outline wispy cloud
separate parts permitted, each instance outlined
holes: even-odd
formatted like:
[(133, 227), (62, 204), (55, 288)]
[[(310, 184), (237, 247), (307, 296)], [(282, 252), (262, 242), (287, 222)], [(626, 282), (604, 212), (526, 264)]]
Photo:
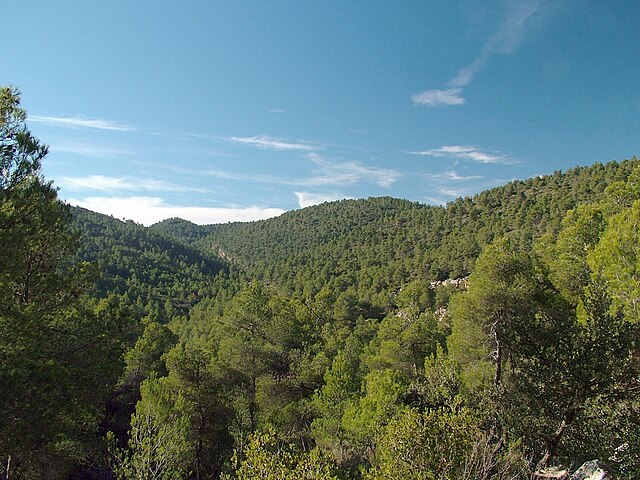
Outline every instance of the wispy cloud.
[(491, 153), (482, 151), (476, 147), (472, 146), (452, 145), (454, 146), (443, 146), (439, 148), (413, 152), (407, 152), (411, 154), (433, 157), (442, 157), (463, 160), (470, 160), (475, 162), (488, 164), (495, 163), (503, 164), (507, 165), (519, 163), (517, 160), (513, 159), (506, 155), (498, 153)]
[(130, 131), (134, 129), (130, 126), (103, 119), (91, 119), (83, 117), (62, 117), (46, 116), (30, 115), (29, 120), (34, 122), (57, 126), (76, 128), (83, 128), (103, 130), (114, 131)]
[(254, 146), (259, 148), (286, 151), (312, 151), (319, 150), (320, 147), (304, 142), (292, 142), (287, 140), (271, 137), (267, 135), (259, 135), (261, 136), (243, 137), (224, 137), (224, 139), (237, 143)]
[(488, 179), (481, 182), (475, 182), (467, 184), (463, 184), (447, 185), (444, 183), (438, 187), (436, 187), (437, 193), (451, 198), (450, 199), (475, 195), (481, 191), (503, 184), (502, 180)]
[(50, 150), (53, 152), (68, 153), (86, 156), (99, 157), (114, 157), (127, 155), (131, 155), (134, 153), (128, 150), (116, 148), (92, 145), (88, 144), (52, 144)]
[(438, 90), (429, 90), (413, 95), (411, 98), (414, 105), (427, 105), (431, 106), (452, 105), (460, 105), (465, 103), (465, 100), (462, 96), (462, 88), (448, 88), (450, 89)]
[(455, 171), (445, 171), (445, 172), (434, 174), (427, 174), (427, 178), (437, 179), (448, 180), (456, 182), (463, 182), (472, 180), (476, 180), (484, 178), (484, 177), (476, 175), (461, 175)]
[(503, 183), (501, 180), (493, 179), (478, 175), (464, 175), (452, 170), (436, 173), (424, 174), (425, 182), (428, 188), (429, 196), (426, 200), (431, 203), (439, 204), (443, 204), (458, 197), (471, 196), (481, 191)]
[(301, 187), (313, 187), (348, 186), (363, 183), (372, 183), (385, 188), (391, 187), (402, 175), (396, 170), (363, 165), (354, 161), (343, 162), (329, 161), (316, 153), (312, 152), (305, 155), (315, 167), (311, 169), (309, 176), (299, 177), (237, 173), (226, 170), (212, 169), (207, 169), (195, 171), (177, 167), (166, 167), (174, 171), (186, 174), (211, 177), (242, 182), (250, 182)]
[(100, 175), (89, 175), (78, 177), (63, 177), (57, 181), (59, 185), (70, 190), (94, 190), (107, 192), (128, 191), (154, 191), (177, 192), (185, 192), (187, 191), (204, 193), (208, 191), (206, 188), (189, 187), (159, 180), (149, 179), (128, 179), (125, 177), (112, 177)]
[(491, 56), (509, 54), (514, 52), (519, 46), (527, 30), (527, 25), (534, 16), (543, 10), (543, 0), (522, 0), (508, 3), (505, 18), (498, 31), (491, 36), (485, 43), (479, 55), (468, 65), (458, 71), (455, 77), (447, 83), (447, 88), (441, 89), (426, 90), (411, 97), (414, 105), (438, 106), (443, 105), (460, 105), (465, 103), (462, 89), (473, 81), (478, 72), (482, 70)]
[(339, 163), (329, 161), (314, 153), (310, 153), (308, 157), (317, 167), (315, 175), (309, 178), (294, 180), (296, 185), (317, 186), (336, 185), (334, 186), (349, 185), (353, 185), (362, 182), (374, 183), (381, 187), (389, 188), (400, 178), (400, 173), (395, 170), (368, 166), (352, 161)]
[(224, 170), (208, 169), (200, 171), (191, 171), (192, 174), (200, 175), (227, 180), (242, 181), (249, 181), (268, 182), (271, 178), (255, 175), (251, 175), (236, 173)]
[(276, 184), (291, 184), (286, 179), (273, 175), (267, 175), (240, 173), (227, 170), (216, 169), (210, 168), (198, 169), (166, 164), (159, 164), (154, 167), (159, 168), (184, 176), (199, 177), (206, 177), (243, 182), (265, 183)]
[(434, 205), (445, 206), (448, 200), (435, 196), (426, 196), (428, 197), (424, 197), (424, 201), (429, 204)]
[(303, 208), (327, 202), (351, 198), (345, 195), (337, 193), (318, 193), (308, 192), (294, 192), (298, 200), (299, 208)]
[(90, 197), (82, 199), (71, 198), (67, 200), (70, 204), (79, 206), (97, 212), (123, 219), (129, 219), (148, 226), (168, 218), (176, 217), (188, 220), (201, 225), (218, 223), (255, 221), (281, 215), (286, 210), (275, 208), (255, 206), (241, 207), (192, 207), (167, 204), (162, 198), (145, 196), (133, 196), (129, 197)]
[(453, 170), (444, 171), (444, 172), (424, 174), (430, 197), (428, 199), (429, 203), (442, 204), (446, 203), (445, 198), (450, 199), (470, 195), (481, 190), (486, 182), (483, 176), (475, 175), (464, 175)]

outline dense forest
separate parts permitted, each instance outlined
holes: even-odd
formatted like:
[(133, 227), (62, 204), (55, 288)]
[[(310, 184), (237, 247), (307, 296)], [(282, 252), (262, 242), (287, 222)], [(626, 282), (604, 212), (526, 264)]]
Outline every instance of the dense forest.
[(0, 97), (0, 478), (141, 479), (493, 479), (566, 478), (586, 461), (599, 459), (617, 480), (640, 478), (640, 308), (640, 161), (636, 159), (594, 165), (511, 183), (437, 207), (386, 197), (325, 203), (259, 222), (201, 226), (171, 218), (148, 228), (64, 204), (39, 168), (48, 148), (30, 134), (17, 90), (2, 87)]

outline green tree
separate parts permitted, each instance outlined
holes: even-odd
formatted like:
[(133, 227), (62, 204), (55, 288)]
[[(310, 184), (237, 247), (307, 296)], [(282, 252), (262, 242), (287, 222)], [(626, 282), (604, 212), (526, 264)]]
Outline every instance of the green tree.
[[(486, 372), (486, 362), (489, 358), (493, 366), (493, 385), (499, 387), (503, 379), (503, 367), (512, 353), (510, 348), (513, 342), (517, 340), (519, 329), (531, 321), (542, 298), (544, 286), (529, 256), (524, 253), (516, 252), (508, 239), (504, 239), (487, 247), (477, 260), (474, 272), (469, 279), (469, 292), (457, 296), (451, 305), (453, 324), (453, 331), (448, 343), (450, 351), (463, 367), (463, 377), (467, 370), (475, 375), (480, 371)], [(467, 374), (465, 380), (472, 376)]]
[(162, 356), (171, 349), (176, 342), (176, 337), (167, 326), (161, 324), (147, 317), (142, 322), (144, 329), (132, 348), (125, 355), (125, 359), (126, 365), (122, 381), (132, 385), (136, 389), (143, 380), (147, 378), (153, 373), (163, 377), (167, 372)]
[(622, 311), (628, 320), (635, 323), (640, 322), (640, 250), (638, 246), (640, 242), (639, 234), (640, 230), (640, 201), (635, 201), (632, 205), (611, 218), (607, 227), (597, 245), (588, 257), (588, 261), (595, 276), (605, 281), (612, 300), (611, 306), (614, 311)]
[(407, 382), (405, 378), (400, 372), (390, 369), (372, 371), (365, 378), (363, 395), (357, 400), (350, 402), (345, 409), (341, 421), (343, 428), (347, 433), (351, 442), (359, 451), (361, 456), (366, 458), (374, 451), (376, 434), (391, 418), (397, 411), (402, 409), (401, 397), (407, 392)]
[(345, 411), (358, 393), (361, 385), (360, 378), (357, 371), (357, 367), (344, 350), (340, 351), (325, 374), (324, 378), (325, 384), (314, 397), (313, 404), (319, 416), (313, 422), (311, 427), (314, 438), (321, 447), (330, 449), (339, 461), (343, 461), (350, 456), (347, 435), (341, 423)]
[(317, 448), (307, 451), (302, 451), (291, 445), (284, 445), (278, 442), (273, 432), (261, 433), (257, 432), (250, 437), (249, 442), (242, 452), (236, 452), (235, 458), (236, 468), (232, 475), (223, 475), (222, 479), (251, 480), (255, 479), (272, 480), (338, 480), (337, 469), (333, 460)]
[(194, 448), (194, 475), (196, 479), (216, 477), (220, 474), (224, 462), (232, 450), (232, 439), (228, 429), (232, 418), (232, 412), (225, 397), (226, 389), (224, 373), (220, 367), (216, 365), (211, 351), (206, 345), (196, 341), (177, 344), (165, 357), (169, 371), (168, 382), (174, 390), (180, 391), (187, 402), (187, 408), (191, 421), (190, 438)]
[(48, 151), (48, 147), (42, 144), (31, 134), (26, 125), (26, 113), (20, 106), (20, 93), (15, 87), (0, 87), (0, 196), (7, 196), (19, 185), (39, 172), (41, 160), (45, 157)]
[(0, 381), (2, 388), (0, 403), (0, 455), (6, 476), (33, 478), (56, 478), (66, 476), (70, 467), (81, 459), (89, 457), (97, 439), (96, 431), (108, 393), (113, 386), (119, 368), (128, 315), (112, 297), (99, 303), (89, 301), (83, 295), (96, 277), (90, 264), (73, 262), (72, 255), (78, 246), (77, 235), (72, 231), (68, 206), (58, 200), (56, 190), (40, 177), (40, 161), (47, 151), (30, 133), (25, 124), (26, 114), (20, 107), (19, 95), (15, 89), (3, 88), (0, 92), (0, 247)]
[(188, 403), (182, 394), (174, 395), (166, 380), (153, 375), (141, 384), (141, 400), (137, 403), (135, 413), (132, 417), (128, 446), (129, 450), (119, 449), (116, 445), (115, 437), (110, 431), (108, 436), (109, 448), (113, 458), (113, 469), (119, 479), (126, 480), (140, 479), (155, 480), (174, 480), (186, 478), (190, 475), (194, 452), (194, 448), (189, 436), (192, 426)]
[(373, 466), (367, 473), (364, 478), (368, 480), (431, 480), (464, 478), (465, 461), (479, 433), (479, 423), (469, 410), (463, 408), (454, 411), (444, 410), (435, 410), (422, 413), (413, 409), (408, 409), (398, 414), (380, 433), (378, 437)]
[(218, 351), (218, 358), (226, 368), (230, 370), (237, 378), (238, 384), (242, 385), (246, 401), (249, 433), (253, 433), (257, 427), (257, 398), (258, 378), (269, 371), (273, 339), (270, 334), (270, 328), (273, 315), (269, 305), (270, 296), (264, 288), (257, 282), (252, 282), (235, 297), (230, 308), (224, 316)]
[[(590, 281), (591, 270), (587, 262), (587, 256), (597, 243), (606, 225), (606, 219), (601, 205), (581, 205), (576, 209), (568, 212), (562, 223), (562, 229), (558, 235), (557, 240), (543, 249), (542, 256), (550, 271), (550, 277), (554, 284), (572, 304), (576, 305), (583, 294), (584, 288)], [(542, 241), (537, 245), (543, 245)]]
[(395, 315), (385, 317), (380, 324), (376, 337), (369, 346), (369, 356), (366, 360), (367, 365), (372, 369), (393, 368), (402, 371), (406, 377), (416, 380), (424, 373), (423, 369), (425, 358), (435, 353), (438, 346), (442, 346), (445, 342), (445, 336), (441, 330), (435, 317), (431, 312), (405, 310), (399, 312)]

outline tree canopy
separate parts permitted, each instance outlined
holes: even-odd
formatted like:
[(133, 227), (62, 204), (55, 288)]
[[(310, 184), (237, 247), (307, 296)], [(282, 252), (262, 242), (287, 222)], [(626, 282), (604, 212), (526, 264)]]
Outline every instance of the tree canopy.
[(573, 469), (594, 457), (608, 462), (618, 479), (636, 479), (640, 472), (639, 330), (638, 295), (640, 291), (637, 232), (640, 221), (640, 163), (636, 158), (518, 181), (437, 207), (385, 197), (325, 203), (259, 222), (200, 226), (175, 218), (147, 227), (65, 205), (39, 169), (48, 149), (30, 134), (16, 88), (0, 89), (0, 389), (0, 478), (166, 478), (487, 479), (528, 478), (537, 469), (553, 465)]

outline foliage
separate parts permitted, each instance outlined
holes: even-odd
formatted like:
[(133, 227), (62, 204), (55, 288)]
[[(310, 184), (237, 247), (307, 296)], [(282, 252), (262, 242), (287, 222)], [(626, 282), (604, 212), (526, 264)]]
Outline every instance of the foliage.
[(137, 306), (139, 318), (149, 315), (156, 321), (167, 324), (172, 318), (184, 315), (202, 298), (216, 295), (221, 288), (225, 288), (228, 269), (223, 260), (218, 257), (162, 235), (130, 221), (122, 221), (79, 208), (72, 208), (74, 226), (80, 234), (80, 246), (76, 256), (78, 260), (95, 263), (101, 274), (98, 283), (98, 296), (105, 296), (112, 292), (127, 297), (131, 303)]
[(315, 295), (326, 285), (342, 290), (350, 285), (356, 293), (363, 316), (389, 307), (392, 301), (390, 292), (417, 279), (439, 280), (464, 276), (472, 271), (475, 259), (483, 247), (510, 232), (516, 246), (530, 250), (534, 239), (546, 233), (556, 234), (561, 228), (561, 221), (568, 210), (601, 198), (607, 185), (627, 179), (637, 162), (635, 158), (621, 163), (597, 164), (507, 184), (471, 197), (457, 199), (445, 208), (428, 206), (387, 197), (333, 202), (286, 213), (280, 217), (263, 221), (199, 227), (185, 222), (167, 221), (151, 228), (202, 245), (206, 250), (218, 252), (250, 274), (303, 296)]
[(271, 432), (262, 433), (258, 432), (251, 436), (248, 446), (241, 452), (241, 456), (236, 452), (236, 468), (233, 475), (223, 476), (222, 479), (250, 480), (259, 478), (266, 480), (338, 480), (337, 470), (331, 459), (317, 448), (309, 451), (301, 451), (290, 445), (282, 445), (277, 442), (275, 435)]
[(57, 199), (57, 191), (40, 177), (40, 161), (47, 151), (30, 133), (25, 125), (26, 113), (19, 108), (20, 98), (16, 89), (4, 88), (0, 90), (0, 146), (1, 152), (0, 205), (0, 375), (2, 390), (0, 425), (0, 454), (5, 475), (14, 478), (60, 478), (66, 476), (75, 462), (92, 461), (98, 444), (95, 432), (100, 421), (104, 403), (115, 383), (122, 365), (120, 360), (130, 316), (129, 309), (112, 296), (99, 302), (85, 297), (95, 272), (89, 264), (73, 261), (72, 255), (77, 247), (77, 235), (71, 230), (69, 208)]
[(20, 106), (20, 91), (13, 87), (0, 87), (0, 195), (4, 197), (10, 195), (15, 188), (39, 173), (41, 161), (46, 155), (48, 151), (48, 147), (42, 144), (31, 134), (26, 125), (26, 113)]
[[(47, 148), (29, 134), (16, 89), (0, 89), (0, 382), (3, 390), (0, 418), (0, 475), (16, 478), (220, 478), (431, 478), (488, 479), (525, 478), (537, 467), (557, 462), (568, 464), (590, 458), (609, 459), (620, 479), (638, 478), (639, 439), (638, 298), (640, 287), (637, 234), (640, 215), (640, 167), (637, 159), (583, 167), (504, 185), (438, 208), (386, 197), (325, 203), (260, 222), (202, 226), (174, 218), (148, 228), (63, 204), (53, 186), (41, 177), (39, 167)], [(113, 472), (106, 467), (100, 440), (108, 430)]]
[(193, 471), (196, 479), (220, 475), (225, 460), (232, 450), (233, 443), (228, 429), (233, 413), (225, 397), (225, 384), (224, 372), (214, 363), (208, 347), (194, 342), (189, 344), (180, 343), (166, 354), (166, 362), (170, 373), (167, 380), (174, 390), (180, 391), (186, 402), (186, 410), (191, 419), (189, 437), (194, 449)]
[(175, 398), (166, 382), (154, 376), (152, 376), (141, 384), (141, 399), (136, 406), (136, 413), (132, 416), (129, 444), (130, 451), (118, 449), (113, 434), (109, 435), (110, 451), (114, 460), (114, 470), (118, 478), (123, 480), (144, 478), (151, 480), (174, 480), (188, 478), (194, 452), (190, 439), (191, 421), (188, 411), (188, 403), (180, 393)]
[(628, 320), (636, 323), (640, 321), (640, 254), (638, 250), (640, 226), (640, 200), (637, 200), (628, 208), (611, 218), (597, 245), (588, 257), (588, 262), (595, 275), (603, 280), (606, 284), (612, 300), (611, 307), (613, 312), (622, 311)]
[(414, 409), (409, 409), (401, 413), (386, 426), (378, 437), (373, 468), (365, 475), (366, 479), (374, 480), (381, 479), (397, 480), (404, 479), (428, 480), (461, 478), (465, 465), (465, 460), (479, 432), (477, 419), (465, 408), (453, 411), (441, 410), (431, 410), (422, 413)]

